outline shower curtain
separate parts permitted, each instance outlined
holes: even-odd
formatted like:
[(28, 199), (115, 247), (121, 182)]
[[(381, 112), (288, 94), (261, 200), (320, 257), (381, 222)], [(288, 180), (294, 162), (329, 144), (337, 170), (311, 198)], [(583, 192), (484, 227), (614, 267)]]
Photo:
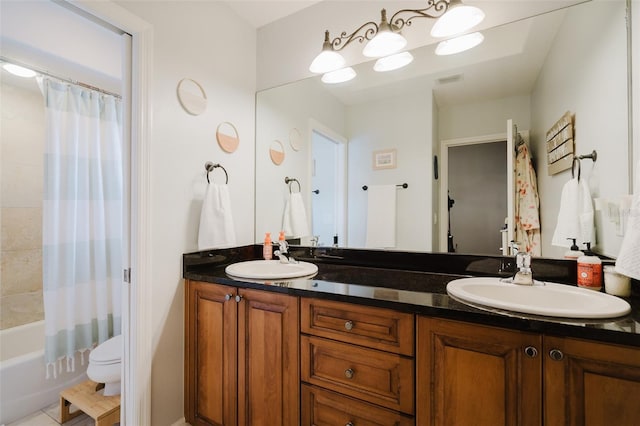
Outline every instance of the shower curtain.
[(65, 360), (67, 371), (73, 371), (75, 352), (80, 351), (83, 364), (85, 351), (121, 332), (121, 313), (123, 205), (123, 151), (121, 101), (115, 97), (49, 78), (40, 78), (39, 83), (45, 100), (46, 134), (44, 162), (45, 172), (43, 202), (43, 293), (45, 316), (45, 359), (47, 363), (47, 378), (61, 371)]

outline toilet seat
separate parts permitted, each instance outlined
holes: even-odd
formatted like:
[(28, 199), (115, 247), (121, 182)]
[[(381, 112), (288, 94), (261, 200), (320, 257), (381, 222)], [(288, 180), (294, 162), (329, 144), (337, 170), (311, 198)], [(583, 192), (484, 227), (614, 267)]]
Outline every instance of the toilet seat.
[(122, 334), (111, 338), (99, 345), (90, 352), (89, 359), (89, 364), (87, 370), (87, 376), (93, 381), (97, 383), (105, 383), (103, 394), (105, 396), (111, 396), (120, 394), (121, 388), (121, 361), (123, 349), (122, 348), (123, 342)]
[(89, 364), (97, 365), (109, 365), (118, 364), (121, 362), (122, 352), (122, 335), (117, 335), (104, 342), (91, 351), (89, 357)]

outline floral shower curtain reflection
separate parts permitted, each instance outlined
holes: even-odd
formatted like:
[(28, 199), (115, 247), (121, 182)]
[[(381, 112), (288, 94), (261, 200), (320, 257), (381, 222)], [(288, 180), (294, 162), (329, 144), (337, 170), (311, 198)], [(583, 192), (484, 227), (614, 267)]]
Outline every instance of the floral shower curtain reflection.
[(74, 352), (83, 352), (121, 332), (121, 306), (123, 174), (121, 101), (115, 97), (49, 78), (39, 78), (39, 84), (44, 96), (46, 113), (45, 174), (43, 206), (43, 292), (45, 316), (45, 360), (47, 364), (47, 377), (52, 372), (55, 377), (66, 361), (67, 371), (74, 370)]

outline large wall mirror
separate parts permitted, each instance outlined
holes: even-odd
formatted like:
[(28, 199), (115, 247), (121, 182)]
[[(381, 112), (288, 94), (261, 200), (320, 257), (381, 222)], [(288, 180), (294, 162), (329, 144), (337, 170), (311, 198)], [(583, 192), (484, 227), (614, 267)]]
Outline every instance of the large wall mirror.
[[(300, 236), (303, 244), (309, 244), (311, 236), (319, 236), (319, 244), (340, 246), (367, 248), (367, 222), (376, 217), (368, 202), (371, 191), (363, 191), (363, 186), (400, 185), (395, 193), (395, 236), (386, 249), (414, 251), (447, 251), (447, 236), (451, 233), (457, 253), (501, 255), (501, 232), (506, 214), (504, 205), (506, 174), (508, 120), (512, 121), (529, 145), (539, 184), (542, 257), (560, 258), (567, 249), (550, 245), (556, 223), (562, 187), (571, 177), (571, 170), (548, 175), (545, 142), (546, 131), (568, 110), (575, 116), (575, 142), (577, 155), (598, 151), (598, 161), (582, 160), (581, 173), (588, 183), (596, 205), (596, 251), (615, 258), (620, 248), (623, 229), (609, 207), (619, 205), (630, 192), (630, 152), (626, 1), (588, 1), (568, 7), (561, 0), (552, 12), (483, 30), (484, 42), (472, 50), (452, 56), (436, 56), (434, 44), (413, 50), (414, 61), (404, 69), (383, 73), (374, 72), (371, 62), (354, 66), (358, 77), (346, 83), (327, 85), (315, 77), (258, 92), (256, 111), (256, 242), (261, 242), (262, 234), (280, 230), (289, 191), (284, 176), (298, 178), (312, 235)], [(287, 162), (276, 168), (268, 159), (269, 143), (274, 139), (285, 139), (293, 127), (299, 129), (303, 142), (299, 151), (287, 150)], [(374, 167), (373, 152), (393, 152), (393, 167)]]

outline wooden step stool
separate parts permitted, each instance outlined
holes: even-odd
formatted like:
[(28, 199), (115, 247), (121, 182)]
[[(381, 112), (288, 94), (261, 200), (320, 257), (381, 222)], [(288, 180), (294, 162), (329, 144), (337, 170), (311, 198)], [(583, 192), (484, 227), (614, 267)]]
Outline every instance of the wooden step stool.
[[(60, 394), (60, 409), (61, 423), (66, 422), (82, 414), (83, 412), (95, 420), (95, 426), (112, 426), (116, 423), (120, 423), (120, 395), (110, 396), (104, 396), (96, 392), (103, 388), (105, 384), (99, 384), (88, 380), (73, 387), (63, 390)], [(74, 405), (79, 409), (70, 414), (70, 404)]]

